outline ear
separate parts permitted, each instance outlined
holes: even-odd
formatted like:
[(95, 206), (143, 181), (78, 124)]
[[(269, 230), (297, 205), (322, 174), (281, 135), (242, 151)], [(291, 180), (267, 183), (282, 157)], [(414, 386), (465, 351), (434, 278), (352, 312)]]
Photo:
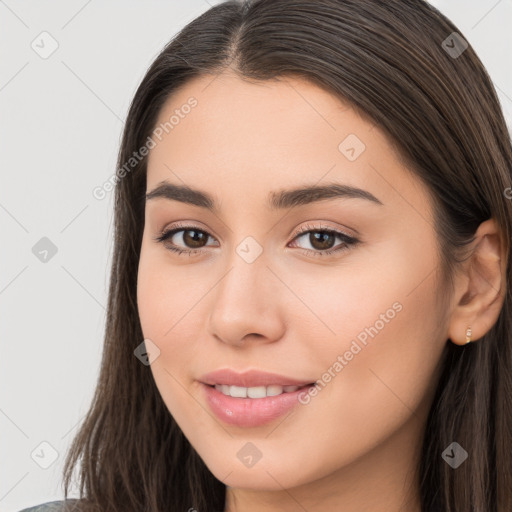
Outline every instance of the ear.
[(457, 276), (456, 281), (455, 303), (450, 320), (448, 337), (455, 344), (462, 345), (466, 344), (466, 329), (471, 326), (471, 341), (475, 341), (483, 337), (497, 321), (500, 312), (504, 301), (506, 290), (506, 270), (507, 256), (504, 241), (495, 221), (493, 217), (480, 224), (476, 232), (469, 258), (463, 263), (463, 271)]

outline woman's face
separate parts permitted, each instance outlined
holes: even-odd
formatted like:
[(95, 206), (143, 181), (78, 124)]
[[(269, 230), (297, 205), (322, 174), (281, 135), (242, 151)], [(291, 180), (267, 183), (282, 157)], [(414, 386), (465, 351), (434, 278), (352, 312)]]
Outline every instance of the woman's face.
[[(230, 487), (276, 490), (301, 485), (372, 462), (399, 467), (412, 464), (429, 407), (447, 334), (448, 311), (440, 310), (436, 240), (427, 188), (403, 166), (380, 129), (360, 117), (356, 111), (313, 84), (296, 79), (251, 84), (227, 73), (195, 79), (175, 94), (163, 107), (156, 126), (168, 124), (154, 134), (148, 161), (147, 194), (164, 183), (199, 191), (212, 199), (211, 209), (203, 198), (171, 189), (146, 201), (145, 222), (138, 276), (138, 305), (143, 333), (160, 351), (150, 367), (163, 400), (183, 432), (214, 475)], [(203, 383), (205, 374), (220, 369), (269, 372), (305, 383), (318, 383), (283, 398), (230, 398)], [(296, 188), (338, 186), (337, 191), (292, 193)], [(178, 229), (164, 241), (155, 240), (164, 230)], [(256, 378), (255, 388), (278, 382)], [(364, 191), (348, 195), (346, 186)], [(229, 377), (220, 377), (217, 383), (229, 385)], [(173, 253), (171, 247), (194, 253)], [(219, 405), (212, 409), (208, 396)], [(246, 392), (234, 387), (233, 394)]]

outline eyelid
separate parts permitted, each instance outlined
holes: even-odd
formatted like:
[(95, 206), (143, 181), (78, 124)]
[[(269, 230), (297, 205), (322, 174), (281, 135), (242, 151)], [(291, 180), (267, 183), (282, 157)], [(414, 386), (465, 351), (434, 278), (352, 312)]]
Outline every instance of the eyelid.
[(339, 227), (335, 227), (324, 224), (316, 225), (312, 225), (307, 223), (298, 229), (292, 232), (291, 237), (293, 234), (293, 240), (299, 235), (312, 231), (325, 231), (329, 232), (330, 231), (343, 234), (346, 237), (350, 239), (357, 239), (354, 235), (349, 234), (345, 229)]
[(168, 234), (172, 232), (176, 233), (180, 231), (195, 230), (203, 232), (208, 235), (208, 236), (217, 240), (217, 237), (213, 236), (210, 232), (210, 230), (205, 227), (203, 227), (195, 221), (178, 221), (171, 224), (158, 231), (159, 236), (160, 235)]

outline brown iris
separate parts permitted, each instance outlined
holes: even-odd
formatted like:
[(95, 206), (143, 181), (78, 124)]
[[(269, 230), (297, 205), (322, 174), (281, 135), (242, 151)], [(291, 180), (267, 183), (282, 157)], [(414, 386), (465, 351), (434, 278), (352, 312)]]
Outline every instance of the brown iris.
[[(199, 248), (204, 246), (200, 244), (203, 240), (205, 243), (208, 239), (208, 235), (206, 233), (196, 230), (183, 230), (183, 239), (187, 247), (194, 248)], [(190, 236), (189, 233), (194, 233), (196, 236)]]
[(333, 245), (335, 239), (335, 235), (327, 232), (314, 232), (316, 233), (311, 232), (309, 235), (309, 240), (311, 244), (315, 249), (322, 250), (330, 249)]

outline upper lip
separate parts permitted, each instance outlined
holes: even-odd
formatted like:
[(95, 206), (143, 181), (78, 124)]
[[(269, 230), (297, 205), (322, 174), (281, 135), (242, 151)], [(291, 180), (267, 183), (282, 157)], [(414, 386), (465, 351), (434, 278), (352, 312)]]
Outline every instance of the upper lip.
[(241, 373), (226, 368), (213, 371), (202, 376), (199, 380), (204, 383), (210, 385), (222, 384), (227, 385), (231, 385), (243, 387), (251, 387), (275, 385), (286, 386), (304, 386), (312, 383), (312, 381), (302, 380), (295, 379), (274, 373), (265, 372), (256, 370), (251, 370)]

